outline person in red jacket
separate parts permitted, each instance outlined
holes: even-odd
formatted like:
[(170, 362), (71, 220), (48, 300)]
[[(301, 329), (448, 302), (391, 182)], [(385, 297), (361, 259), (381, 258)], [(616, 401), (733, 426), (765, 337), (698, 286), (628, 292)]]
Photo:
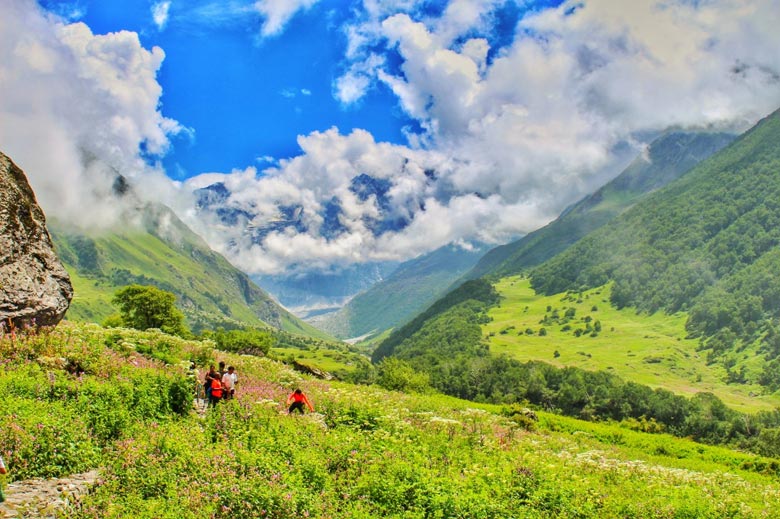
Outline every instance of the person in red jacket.
[(312, 413), (315, 410), (305, 394), (300, 389), (296, 389), (292, 394), (290, 394), (287, 400), (288, 409), (288, 413), (291, 413), (296, 410), (303, 414), (304, 414), (304, 403)]

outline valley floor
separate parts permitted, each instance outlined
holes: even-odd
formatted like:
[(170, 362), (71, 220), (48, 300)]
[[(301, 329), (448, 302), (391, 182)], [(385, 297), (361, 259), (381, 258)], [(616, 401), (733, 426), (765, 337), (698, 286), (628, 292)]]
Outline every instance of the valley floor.
[[(687, 316), (682, 313), (671, 315), (659, 313), (651, 315), (641, 314), (630, 308), (618, 310), (609, 305), (610, 287), (604, 286), (578, 294), (536, 295), (527, 279), (519, 277), (503, 278), (495, 287), (503, 298), (500, 306), (490, 310), (491, 322), (483, 326), (483, 333), (489, 340), (491, 352), (508, 355), (521, 361), (540, 360), (560, 367), (571, 366), (589, 370), (606, 370), (627, 380), (689, 396), (699, 392), (711, 392), (735, 410), (750, 413), (762, 410), (772, 410), (780, 405), (780, 395), (769, 395), (758, 385), (725, 383), (726, 371), (718, 364), (707, 365), (705, 352), (697, 351), (699, 340), (686, 338), (685, 323)], [(567, 319), (566, 312), (574, 315)]]

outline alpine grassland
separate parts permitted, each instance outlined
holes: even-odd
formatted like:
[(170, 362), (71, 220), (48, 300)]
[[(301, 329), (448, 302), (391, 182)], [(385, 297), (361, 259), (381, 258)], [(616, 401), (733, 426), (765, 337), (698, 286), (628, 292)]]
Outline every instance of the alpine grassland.
[(616, 309), (610, 302), (612, 284), (578, 292), (566, 292), (547, 296), (535, 293), (526, 277), (509, 277), (496, 282), (495, 287), (501, 297), (501, 303), (489, 309), (490, 322), (483, 325), (483, 333), (487, 336), (491, 353), (504, 354), (521, 361), (540, 360), (559, 367), (572, 366), (593, 371), (608, 371), (626, 380), (691, 396), (700, 392), (711, 392), (732, 408), (746, 412), (772, 409), (780, 404), (780, 395), (769, 392), (758, 384), (728, 383), (727, 373), (722, 364), (709, 362), (706, 350), (702, 352), (700, 339), (690, 337), (684, 326), (689, 316), (683, 311), (674, 314), (639, 312), (633, 308)]
[(325, 338), (330, 337), (299, 319), (280, 306), (245, 274), (234, 267), (223, 257), (212, 250), (165, 206), (148, 204), (127, 215), (127, 228), (87, 232), (71, 228), (63, 222), (51, 221), (49, 225), (58, 254), (70, 276), (76, 293), (67, 315), (68, 320), (102, 323), (118, 310), (111, 303), (116, 291), (129, 285), (153, 286), (175, 294), (178, 306), (185, 315), (189, 328), (196, 332), (220, 327), (228, 329), (263, 326), (270, 326), (293, 333)]
[[(109, 329), (65, 322), (55, 329), (19, 331), (0, 337), (2, 405), (0, 447), (13, 479), (60, 476), (99, 467), (100, 480), (90, 493), (68, 507), (61, 516), (71, 518), (339, 518), (763, 518), (780, 514), (780, 460), (664, 435), (636, 431), (633, 423), (591, 423), (512, 405), (477, 404), (435, 393), (411, 394), (304, 377), (282, 363), (265, 358), (218, 351), (212, 341), (185, 340), (152, 330)], [(193, 402), (199, 375), (187, 368), (193, 360), (200, 371), (218, 359), (235, 366), (239, 376), (237, 397), (205, 410)], [(301, 417), (286, 415), (285, 398), (297, 386), (305, 390), (316, 410)]]

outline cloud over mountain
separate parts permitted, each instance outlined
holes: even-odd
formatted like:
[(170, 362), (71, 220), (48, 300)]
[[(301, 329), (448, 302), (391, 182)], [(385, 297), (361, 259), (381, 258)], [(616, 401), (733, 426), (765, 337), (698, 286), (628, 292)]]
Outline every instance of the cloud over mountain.
[[(742, 129), (780, 105), (780, 33), (776, 28), (778, 0), (634, 1), (601, 0), (571, 1), (554, 8), (511, 0), (454, 0), (447, 2), (365, 0), (346, 13), (323, 9), (322, 24), (339, 24), (344, 40), (343, 62), (332, 82), (333, 96), (348, 111), (361, 104), (374, 89), (390, 92), (409, 123), (404, 144), (381, 142), (365, 129), (326, 127), (298, 136), (299, 152), (260, 172), (252, 164), (238, 164), (235, 171), (205, 173), (180, 183), (170, 180), (159, 161), (170, 147), (172, 136), (190, 131), (164, 114), (162, 87), (158, 77), (166, 53), (160, 47), (144, 48), (136, 32), (122, 31), (98, 35), (82, 22), (70, 23), (45, 12), (33, 0), (8, 0), (0, 3), (0, 145), (28, 174), (46, 212), (84, 225), (115, 222), (117, 204), (106, 196), (118, 171), (140, 190), (171, 205), (218, 250), (247, 272), (269, 274), (372, 261), (403, 260), (453, 242), (498, 242), (541, 226), (568, 205), (604, 182), (653, 135), (671, 126)], [(185, 6), (178, 2), (148, 2), (144, 16), (165, 34), (198, 26), (266, 37), (282, 35), (301, 14), (322, 8), (326, 0), (201, 2)], [(281, 99), (307, 98), (316, 109), (314, 93), (302, 84), (282, 91)], [(261, 135), (255, 156), (266, 156)], [(245, 45), (259, 45), (250, 36)]]
[(7, 0), (0, 4), (0, 116), (0, 146), (27, 174), (41, 204), (49, 214), (83, 225), (111, 225), (119, 214), (117, 202), (109, 196), (118, 171), (131, 178), (144, 178), (140, 185), (150, 187), (152, 192), (171, 192), (170, 182), (161, 170), (148, 164), (156, 157), (165, 153), (169, 145), (169, 136), (184, 130), (177, 122), (162, 116), (159, 105), (162, 89), (155, 76), (165, 56), (161, 48), (143, 49), (136, 33), (126, 31), (96, 36), (84, 23), (69, 23), (42, 12), (35, 2), (24, 0)]
[[(246, 212), (251, 229), (278, 218), (280, 206), (291, 203), (300, 209), (301, 220), (258, 234), (237, 226), (220, 227), (213, 239), (246, 270), (272, 273), (294, 264), (309, 265), (409, 257), (459, 239), (500, 240), (534, 229), (556, 215), (564, 206), (601, 184), (629, 154), (642, 150), (642, 137), (672, 126), (742, 129), (780, 104), (780, 54), (780, 34), (770, 21), (777, 10), (776, 0), (752, 2), (714, 1), (701, 3), (640, 0), (629, 2), (601, 0), (566, 2), (557, 8), (525, 12), (501, 42), (494, 35), (506, 2), (497, 0), (458, 0), (431, 14), (425, 2), (364, 2), (362, 18), (343, 29), (349, 41), (344, 74), (334, 81), (334, 93), (344, 104), (357, 103), (368, 90), (383, 84), (394, 92), (401, 107), (420, 127), (409, 131), (409, 146), (376, 143), (367, 132), (355, 131), (345, 135), (334, 129), (300, 137), (301, 155), (263, 173), (247, 170), (219, 177), (232, 190), (227, 205)], [(387, 182), (386, 199), (358, 196), (349, 189), (361, 175)], [(338, 205), (339, 233), (322, 233), (334, 203)], [(402, 222), (394, 226), (376, 227), (376, 220)], [(205, 184), (205, 176), (192, 184)]]

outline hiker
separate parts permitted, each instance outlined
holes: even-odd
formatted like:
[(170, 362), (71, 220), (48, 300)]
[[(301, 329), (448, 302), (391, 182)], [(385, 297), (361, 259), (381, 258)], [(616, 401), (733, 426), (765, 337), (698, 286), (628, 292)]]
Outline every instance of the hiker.
[(211, 386), (211, 394), (209, 398), (209, 406), (215, 407), (218, 402), (223, 398), (224, 393), (221, 380), (217, 374), (213, 379), (212, 377)]
[(237, 375), (233, 366), (229, 366), (226, 373), (222, 376), (223, 396), (224, 399), (230, 399), (234, 397), (235, 393), (235, 387), (238, 379)]
[(214, 365), (210, 365), (209, 370), (205, 377), (204, 387), (207, 401), (210, 404), (212, 400), (212, 384), (214, 380), (218, 380), (220, 377), (216, 370)]
[[(7, 474), (7, 469), (3, 459), (1, 455), (0, 457), (0, 474)], [(1, 483), (0, 486), (0, 503), (4, 502), (5, 500), (5, 496), (2, 487)]]
[(225, 362), (224, 361), (220, 361), (219, 363), (219, 367), (218, 371), (220, 378), (223, 377), (226, 372), (225, 366)]
[(287, 400), (288, 410), (288, 414), (290, 414), (297, 409), (300, 413), (300, 414), (304, 414), (304, 404), (309, 407), (310, 412), (314, 412), (314, 409), (312, 405), (305, 394), (300, 389), (296, 389), (292, 394), (290, 394)]
[(201, 385), (200, 380), (200, 375), (198, 370), (194, 361), (191, 361), (188, 369), (186, 375), (193, 385), (194, 396), (197, 401), (199, 398)]

